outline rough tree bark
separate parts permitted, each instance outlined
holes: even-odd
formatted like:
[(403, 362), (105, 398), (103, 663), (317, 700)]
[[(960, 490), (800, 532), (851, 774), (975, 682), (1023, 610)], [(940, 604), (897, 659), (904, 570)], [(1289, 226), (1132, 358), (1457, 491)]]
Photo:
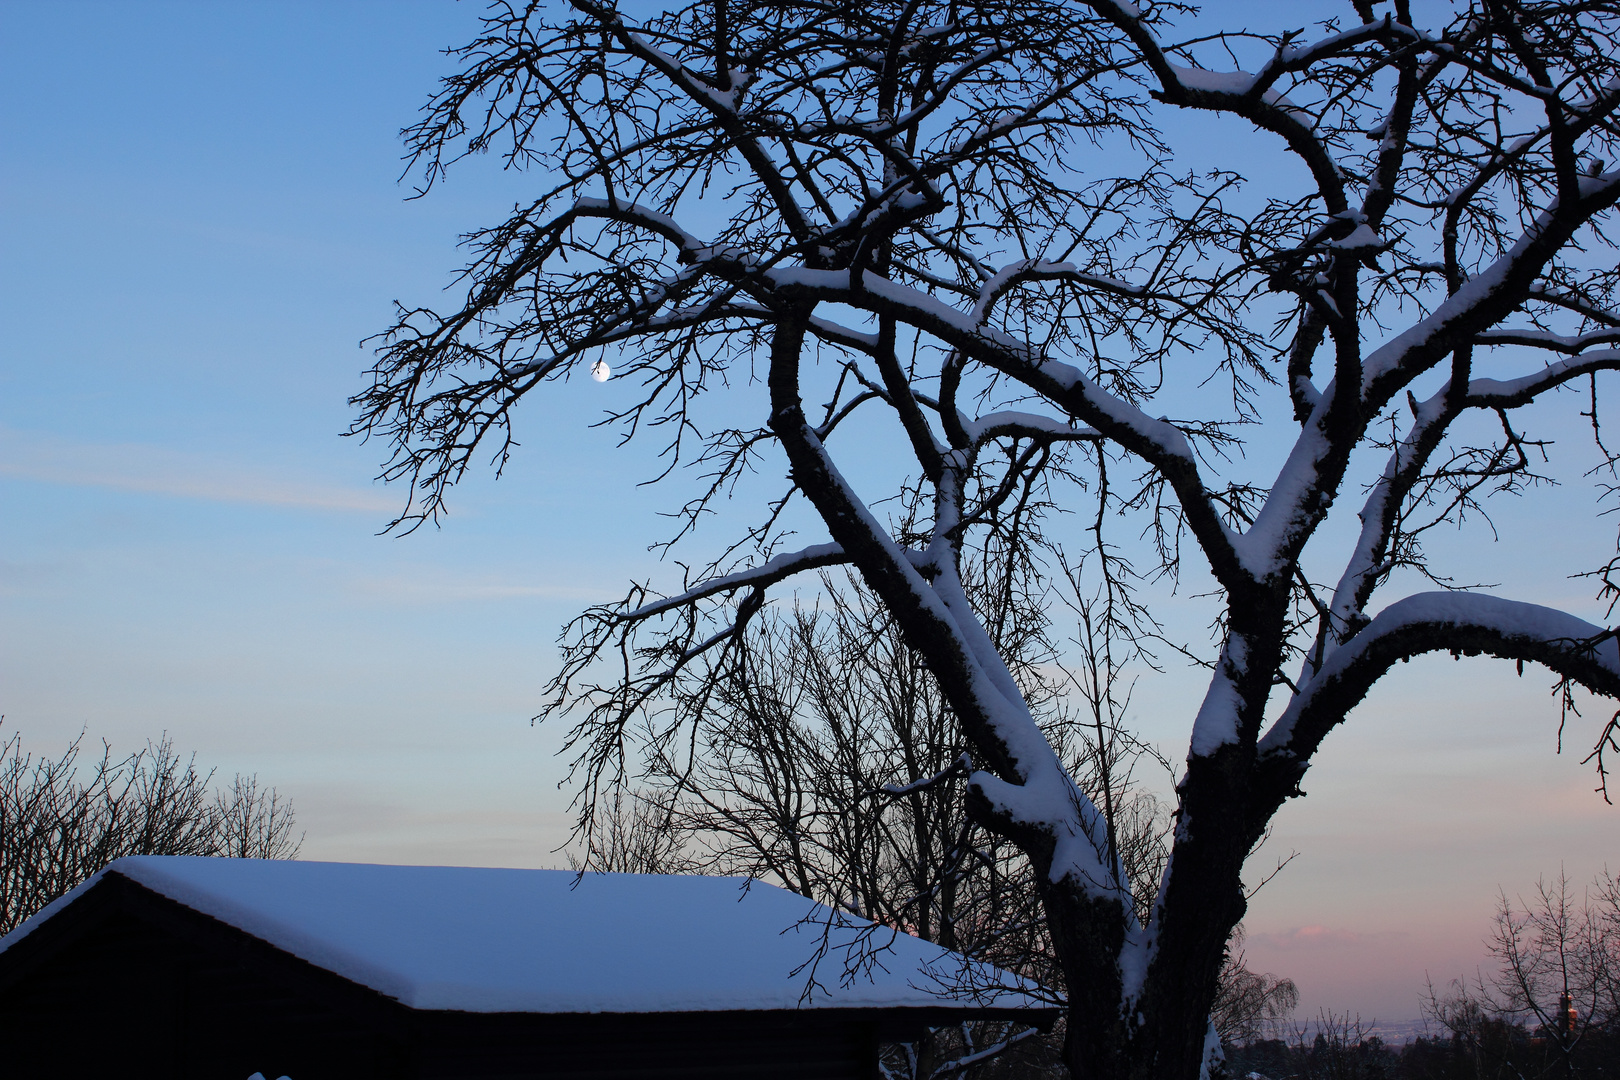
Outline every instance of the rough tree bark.
[[(633, 433), (661, 432), (704, 479), (683, 513), (689, 526), (753, 468), (784, 468), (788, 485), (756, 526), (668, 597), (642, 586), (575, 623), (545, 716), (572, 709), (585, 812), (617, 778), (638, 722), (691, 671), (722, 671), (753, 614), (799, 574), (839, 564), (858, 571), (936, 678), (972, 749), (971, 811), (1030, 858), (1069, 990), (1068, 1062), (1075, 1077), (1195, 1077), (1210, 1064), (1210, 1008), (1228, 934), (1244, 913), (1243, 863), (1332, 730), (1394, 662), (1437, 651), (1543, 663), (1567, 685), (1620, 696), (1620, 654), (1610, 630), (1535, 604), (1451, 589), (1391, 597), (1397, 568), (1425, 569), (1422, 534), (1536, 478), (1548, 445), (1527, 437), (1514, 412), (1564, 386), (1587, 385), (1596, 436), (1598, 375), (1620, 366), (1616, 274), (1603, 231), (1620, 192), (1616, 147), (1618, 5), (1601, 2), (1462, 2), (1420, 27), (1407, 1), (1323, 6), (1312, 29), (1175, 27), (1187, 9), (1117, 0), (709, 0), (645, 21), (594, 0), (564, 10), (498, 4), (406, 139), (425, 187), (458, 157), (492, 149), (541, 178), (537, 199), (470, 239), (466, 298), (450, 313), (408, 307), (384, 338), (355, 429), (393, 444), (385, 475), (413, 485), (402, 527), (432, 518), (479, 448), (505, 461), (516, 402), (612, 353), (619, 420)], [(1225, 605), (1207, 693), (1191, 725), (1172, 857), (1147, 920), (1137, 919), (1109, 821), (1048, 745), (960, 579), (963, 552), (1007, 534), (1027, 501), (1096, 507), (1089, 579), (1152, 636), (1104, 522), (1144, 530), (1159, 571), (1175, 571), (1186, 541), (1213, 576)], [(1208, 168), (1170, 136), (1183, 110), (1238, 118), (1274, 140), (1280, 156), (1253, 181)], [(885, 492), (925, 508), (917, 528), (882, 518), (850, 416), (886, 418), (914, 462), (910, 481)], [(1293, 447), (1275, 476), (1245, 477), (1241, 447), (1254, 428), (1287, 432)], [(1322, 529), (1333, 510), (1358, 517), (1348, 555)], [(820, 520), (827, 540), (792, 551), (785, 541), (806, 520)], [(674, 710), (651, 738), (676, 741), (692, 710)], [(1202, 384), (1193, 419), (1167, 418)], [(1593, 753), (1617, 746), (1612, 720)]]

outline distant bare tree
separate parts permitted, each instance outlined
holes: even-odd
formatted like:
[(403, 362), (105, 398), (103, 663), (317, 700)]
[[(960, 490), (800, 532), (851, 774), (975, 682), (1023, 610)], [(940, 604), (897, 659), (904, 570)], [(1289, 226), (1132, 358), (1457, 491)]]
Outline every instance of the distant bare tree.
[(168, 737), (117, 760), (106, 743), (98, 760), (81, 761), (82, 734), (58, 758), (36, 757), (23, 751), (18, 733), (0, 744), (0, 933), (5, 933), (114, 859), (129, 855), (193, 855), (296, 859), (303, 835), (294, 836), (294, 809), (272, 789), (261, 789), (255, 776), (236, 775), (229, 790), (212, 791), (213, 772), (199, 773), (193, 757), (180, 758)]
[(566, 856), (571, 869), (610, 873), (651, 874), (694, 873), (695, 862), (685, 851), (686, 833), (678, 826), (664, 794), (644, 789), (618, 788), (597, 814), (583, 852), (569, 851)]
[(1578, 904), (1564, 872), (1552, 881), (1539, 881), (1532, 899), (1514, 903), (1502, 892), (1488, 948), (1498, 965), (1494, 972), (1454, 981), (1443, 996), (1431, 984), (1425, 1006), (1426, 1015), (1450, 1032), (1484, 1068), (1526, 1080), (1531, 1077), (1612, 1075), (1620, 1066), (1620, 883), (1606, 871)]
[(295, 839), (292, 834), (296, 819), (290, 803), (273, 788), (261, 789), (256, 774), (248, 775), (236, 774), (228, 791), (222, 790), (214, 794), (213, 809), (216, 850), (210, 854), (242, 858), (283, 859), (297, 858), (304, 834)]
[[(646, 767), (642, 797), (682, 839), (689, 866), (700, 871), (755, 876), (1061, 988), (1062, 976), (1052, 957), (1028, 861), (1016, 847), (973, 821), (967, 810), (967, 748), (948, 702), (885, 608), (857, 581), (828, 580), (818, 605), (761, 613), (722, 672), (702, 674), (683, 684), (679, 707), (693, 710), (694, 742), (669, 742), (650, 735), (647, 745), (659, 748)], [(1030, 612), (1008, 623), (1024, 636), (1028, 660), (1015, 666), (1047, 734), (1085, 786), (1112, 807), (1121, 851), (1148, 907), (1165, 857), (1168, 819), (1157, 799), (1132, 778), (1140, 747), (1127, 756), (1113, 718), (1104, 716), (1102, 734), (1058, 692), (1063, 688), (1041, 669), (1052, 655)]]

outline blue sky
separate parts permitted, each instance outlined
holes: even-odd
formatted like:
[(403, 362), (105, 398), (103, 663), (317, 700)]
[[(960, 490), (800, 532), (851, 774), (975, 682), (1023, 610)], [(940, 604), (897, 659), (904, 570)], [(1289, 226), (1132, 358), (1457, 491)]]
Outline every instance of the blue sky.
[[(525, 411), (521, 450), (504, 480), (478, 474), (456, 493), (444, 528), (380, 538), (400, 495), (373, 482), (382, 449), (340, 438), (369, 356), (357, 343), (388, 324), (391, 300), (430, 301), (449, 280), (457, 233), (496, 219), (529, 182), (473, 161), (425, 200), (405, 201), (396, 135), (450, 63), (437, 50), (470, 36), (480, 8), (446, 3), (12, 3), (0, 4), (0, 304), (8, 331), (0, 350), (0, 710), (30, 748), (53, 753), (81, 730), (125, 750), (163, 732), (225, 773), (251, 771), (295, 798), (310, 858), (549, 866), (566, 827), (556, 731), (530, 727), (561, 625), (583, 605), (615, 597), (629, 578), (673, 574), (646, 551), (679, 494), (635, 487), (650, 463), (586, 426), (613, 388), (575, 379)], [(1438, 982), (1474, 969), (1498, 885), (1517, 893), (1563, 865), (1579, 883), (1604, 865), (1620, 816), (1596, 798), (1579, 754), (1553, 754), (1556, 717), (1542, 673), (1449, 658), (1403, 667), (1335, 736), (1261, 857), (1302, 854), (1256, 897), (1248, 924), (1253, 965), (1299, 979), (1306, 1013), (1325, 1007), (1398, 1021), (1415, 1015), (1425, 971)], [(1559, 602), (1600, 618), (1553, 549), (1603, 557), (1613, 546), (1612, 522), (1590, 524), (1591, 489), (1575, 484), (1508, 508), (1495, 546), (1473, 534), (1450, 541), (1483, 579), (1521, 582), (1506, 594)], [(1136, 701), (1143, 728), (1179, 758), (1200, 679), (1175, 670), (1144, 682)], [(1227, 131), (1205, 149), (1248, 158), (1268, 152), (1246, 132)], [(1185, 590), (1169, 613), (1193, 626), (1203, 616)]]

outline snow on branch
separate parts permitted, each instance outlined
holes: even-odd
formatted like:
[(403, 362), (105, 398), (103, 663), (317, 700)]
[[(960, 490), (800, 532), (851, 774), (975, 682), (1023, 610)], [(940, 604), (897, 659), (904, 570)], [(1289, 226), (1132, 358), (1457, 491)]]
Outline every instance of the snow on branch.
[[(1360, 513), (1361, 526), (1357, 544), (1336, 588), (1327, 617), (1330, 623), (1322, 627), (1302, 678), (1308, 678), (1324, 657), (1335, 651), (1341, 637), (1367, 621), (1361, 612), (1371, 593), (1396, 564), (1390, 554), (1409, 495), (1423, 482), (1428, 458), (1440, 446), (1447, 427), (1466, 409), (1506, 410), (1527, 405), (1543, 392), (1598, 371), (1620, 369), (1620, 350), (1606, 350), (1560, 360), (1535, 373), (1512, 380), (1472, 379), (1462, 395), (1453, 397), (1450, 380), (1424, 402), (1412, 402), (1414, 418), (1405, 436), (1394, 446), (1379, 480), (1373, 485)], [(1513, 469), (1494, 460), (1491, 466), (1472, 474), (1476, 483)], [(1457, 492), (1452, 507), (1471, 496), (1473, 484)]]
[(975, 420), (965, 420), (961, 426), (973, 446), (980, 446), (996, 438), (1011, 437), (1050, 442), (1101, 440), (1102, 434), (1094, 428), (1074, 426), (1062, 420), (1039, 414), (1007, 410), (984, 415)]
[(1002, 1039), (979, 1051), (939, 1064), (929, 1075), (928, 1080), (944, 1080), (948, 1077), (954, 1076), (973, 1066), (1002, 1054), (1006, 1050), (1024, 1040), (1040, 1033), (1038, 1028), (1030, 1027)]
[(967, 774), (972, 768), (971, 755), (964, 751), (947, 766), (931, 776), (918, 779), (903, 785), (885, 784), (878, 790), (887, 795), (893, 797), (901, 797), (928, 789), (955, 777)]
[(1615, 632), (1552, 608), (1468, 592), (1431, 592), (1412, 595), (1390, 605), (1325, 661), (1320, 671), (1298, 689), (1287, 707), (1258, 744), (1261, 755), (1287, 759), (1304, 766), (1325, 736), (1393, 664), (1429, 652), (1475, 655), (1488, 654), (1507, 659), (1537, 662), (1599, 694), (1620, 699), (1620, 649)]
[(642, 605), (619, 616), (617, 621), (624, 623), (638, 622), (706, 598), (747, 588), (762, 588), (808, 570), (842, 564), (849, 561), (838, 543), (826, 543), (779, 555), (756, 567), (708, 580), (677, 595)]
[(810, 229), (802, 211), (771, 155), (744, 129), (736, 108), (737, 93), (715, 93), (716, 89), (690, 71), (676, 59), (661, 51), (642, 36), (630, 30), (618, 12), (611, 7), (588, 0), (570, 0), (574, 7), (592, 17), (631, 54), (659, 72), (691, 100), (708, 110), (728, 132), (739, 151), (770, 194), (776, 209), (794, 236), (805, 242), (811, 237)]
[(1523, 300), (1538, 295), (1533, 284), (1555, 252), (1586, 222), (1599, 212), (1612, 206), (1620, 195), (1620, 171), (1611, 171), (1582, 184), (1581, 203), (1572, 207), (1555, 198), (1504, 254), (1482, 269), (1436, 307), (1431, 314), (1368, 356), (1362, 368), (1362, 399), (1369, 408), (1379, 408), (1420, 373), (1516, 309)]
[(1008, 265), (982, 284), (974, 313), (980, 323), (987, 319), (996, 301), (1005, 293), (1025, 281), (1062, 280), (1128, 296), (1138, 297), (1146, 294), (1146, 288), (1116, 278), (1081, 271), (1071, 263), (1063, 262), (1056, 263), (1037, 258), (1019, 261)]
[(1467, 406), (1485, 408), (1512, 408), (1527, 404), (1547, 390), (1598, 371), (1620, 370), (1620, 350), (1611, 349), (1577, 355), (1549, 365), (1541, 371), (1512, 380), (1500, 380), (1484, 378), (1470, 380), (1465, 399)]
[(1561, 335), (1545, 331), (1504, 329), (1484, 332), (1475, 337), (1475, 343), (1481, 345), (1518, 345), (1542, 349), (1572, 355), (1578, 355), (1594, 345), (1620, 343), (1620, 328), (1613, 327), (1578, 335)]
[(1546, 304), (1575, 312), (1604, 327), (1620, 327), (1620, 313), (1597, 306), (1585, 298), (1547, 287), (1544, 282), (1538, 282), (1531, 285), (1528, 298), (1532, 301)]
[(1327, 36), (1311, 44), (1302, 46), (1282, 45), (1254, 78), (1250, 91), (1256, 88), (1264, 90), (1283, 74), (1305, 70), (1319, 61), (1340, 55), (1351, 49), (1372, 41), (1407, 44), (1430, 41), (1428, 36), (1408, 25), (1396, 21), (1392, 14), (1386, 14), (1382, 20), (1364, 23), (1351, 29)]
[(669, 215), (648, 207), (631, 202), (580, 196), (575, 203), (571, 214), (582, 217), (599, 217), (640, 226), (663, 235), (680, 249), (687, 262), (707, 250), (707, 246), (685, 230)]

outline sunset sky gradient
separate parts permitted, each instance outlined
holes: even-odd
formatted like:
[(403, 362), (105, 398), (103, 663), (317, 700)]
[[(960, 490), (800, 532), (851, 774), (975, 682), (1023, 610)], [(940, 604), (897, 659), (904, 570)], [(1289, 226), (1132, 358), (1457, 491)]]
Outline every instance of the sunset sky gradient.
[[(448, 520), (403, 538), (378, 535), (404, 497), (372, 481), (386, 450), (342, 437), (370, 352), (358, 344), (390, 323), (392, 300), (433, 303), (458, 263), (457, 234), (500, 218), (536, 181), (500, 172), (494, 158), (467, 163), (427, 199), (407, 201), (397, 133), (452, 63), (438, 51), (471, 36), (480, 7), (436, 2), (0, 3), (0, 155), (0, 299), (8, 328), (0, 358), (0, 737), (18, 731), (29, 749), (52, 755), (81, 732), (126, 751), (162, 734), (224, 773), (255, 772), (295, 800), (308, 859), (508, 866), (559, 866), (568, 817), (558, 730), (530, 727), (563, 623), (585, 605), (618, 597), (631, 578), (673, 581), (679, 572), (648, 551), (685, 489), (634, 486), (657, 470), (647, 450), (617, 450), (615, 432), (588, 428), (617, 384), (572, 378), (519, 417), (521, 448), (503, 480), (481, 471), (454, 493)], [(1606, 865), (1620, 872), (1620, 810), (1598, 798), (1584, 755), (1604, 704), (1570, 725), (1556, 754), (1558, 715), (1546, 671), (1447, 657), (1401, 666), (1333, 737), (1255, 862), (1256, 880), (1292, 851), (1300, 854), (1255, 897), (1247, 924), (1250, 966), (1297, 979), (1305, 1017), (1322, 1007), (1395, 1022), (1417, 1017), (1422, 988), (1476, 970), (1499, 887), (1516, 896), (1563, 869), (1580, 886)], [(1563, 576), (1613, 553), (1614, 521), (1595, 516), (1593, 487), (1573, 482), (1504, 505), (1495, 526), (1437, 540), (1457, 574), (1603, 622), (1588, 583)], [(1134, 709), (1145, 734), (1179, 759), (1203, 682), (1200, 673), (1174, 664), (1139, 683)], [(1189, 152), (1253, 172), (1290, 166), (1254, 133), (1200, 121)], [(1198, 633), (1206, 616), (1194, 580), (1161, 600), (1167, 623)], [(697, 556), (721, 541), (724, 520), (697, 536)], [(1286, 7), (1243, 4), (1259, 25)]]

